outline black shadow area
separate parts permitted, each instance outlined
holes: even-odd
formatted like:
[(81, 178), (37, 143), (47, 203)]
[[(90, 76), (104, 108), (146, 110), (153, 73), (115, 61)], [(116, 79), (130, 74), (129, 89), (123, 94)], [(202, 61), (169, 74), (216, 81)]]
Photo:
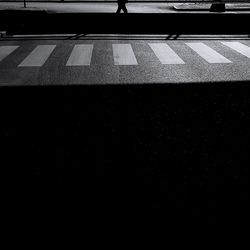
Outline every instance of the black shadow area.
[(130, 13), (126, 14), (104, 13), (54, 13), (43, 11), (25, 11), (5, 10), (0, 12), (0, 29), (7, 31), (8, 34), (30, 34), (55, 33), (100, 34), (158, 34), (172, 34), (177, 37), (181, 34), (250, 34), (249, 25), (243, 25), (249, 23), (249, 13), (190, 13)]
[(78, 221), (84, 220), (85, 225), (98, 225), (104, 227), (108, 224), (118, 228), (122, 225), (132, 223), (132, 218), (140, 219), (146, 225), (150, 220), (164, 225), (187, 223), (245, 223), (248, 215), (248, 188), (250, 128), (250, 90), (249, 83), (233, 83), (159, 85), (131, 85), (32, 87), (19, 87), (1, 88), (0, 95), (0, 150), (2, 187), (5, 215), (10, 214), (7, 221), (27, 218), (41, 222), (49, 215), (63, 223), (69, 217)]

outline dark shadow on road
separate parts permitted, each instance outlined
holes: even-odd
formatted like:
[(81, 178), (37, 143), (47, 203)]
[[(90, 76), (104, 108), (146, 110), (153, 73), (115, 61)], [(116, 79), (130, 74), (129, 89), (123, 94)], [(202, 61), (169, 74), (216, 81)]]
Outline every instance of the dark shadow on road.
[(177, 40), (180, 35), (181, 34), (171, 34), (165, 39), (168, 40)]
[(11, 219), (16, 219), (16, 205), (21, 204), (19, 211), (28, 218), (35, 207), (35, 213), (44, 214), (47, 208), (54, 213), (70, 214), (75, 219), (84, 212), (87, 217), (83, 225), (114, 225), (118, 228), (131, 221), (133, 215), (141, 216), (144, 222), (153, 216), (160, 225), (207, 223), (222, 223), (226, 225), (240, 222), (244, 224), (249, 212), (249, 202), (248, 175), (250, 163), (249, 153), (250, 145), (250, 86), (249, 82), (223, 82), (219, 83), (187, 84), (173, 84), (86, 86), (17, 87), (0, 88), (0, 109), (1, 113), (0, 136), (1, 175), (4, 180), (5, 191), (2, 199), (4, 212), (12, 214)]
[(78, 40), (85, 37), (87, 34), (78, 34), (71, 36), (65, 39), (72, 40)]

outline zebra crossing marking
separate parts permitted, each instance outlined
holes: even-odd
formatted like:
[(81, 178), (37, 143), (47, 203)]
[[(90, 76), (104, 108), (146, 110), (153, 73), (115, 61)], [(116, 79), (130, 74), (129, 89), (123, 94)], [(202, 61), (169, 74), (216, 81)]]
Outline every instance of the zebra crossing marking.
[(0, 62), (9, 55), (20, 46), (0, 46)]
[(90, 45), (83, 44), (85, 45), (75, 45), (69, 58), (66, 64), (66, 66), (83, 66), (87, 65), (89, 66), (91, 62), (92, 53), (93, 49), (93, 45), (89, 44)]
[(223, 44), (238, 52), (243, 55), (249, 58), (250, 58), (250, 47), (247, 46), (239, 42), (222, 42), (222, 44)]
[(116, 65), (138, 65), (137, 61), (132, 48), (131, 44), (112, 44), (113, 51), (114, 63)]
[(203, 43), (199, 42), (195, 43), (186, 43), (187, 47), (188, 46), (198, 54), (204, 59), (208, 62), (211, 63), (232, 63), (232, 62), (214, 50), (208, 46)]
[(20, 67), (41, 67), (46, 61), (53, 51), (55, 49), (56, 45), (38, 45), (22, 62), (17, 66)]
[(166, 43), (149, 43), (149, 45), (155, 54), (162, 64), (185, 64), (185, 62), (176, 54), (174, 50), (169, 47)]
[[(93, 44), (76, 44), (73, 48), (69, 57), (67, 61), (66, 66), (90, 66), (91, 64), (92, 57), (94, 46)], [(41, 67), (47, 60), (56, 47), (56, 45), (37, 45), (33, 50), (17, 67)], [(162, 64), (185, 64), (181, 57), (166, 43), (148, 43), (154, 54), (161, 63)], [(207, 45), (202, 42), (190, 42), (185, 44), (189, 47), (205, 60), (209, 63), (233, 63), (231, 61)], [(130, 43), (125, 44), (112, 44), (114, 65), (138, 65), (137, 59)], [(239, 42), (230, 42), (225, 41), (220, 43), (239, 53), (248, 58), (250, 58), (250, 47)], [(0, 62), (21, 46), (14, 46), (10, 45), (8, 46), (0, 46)]]

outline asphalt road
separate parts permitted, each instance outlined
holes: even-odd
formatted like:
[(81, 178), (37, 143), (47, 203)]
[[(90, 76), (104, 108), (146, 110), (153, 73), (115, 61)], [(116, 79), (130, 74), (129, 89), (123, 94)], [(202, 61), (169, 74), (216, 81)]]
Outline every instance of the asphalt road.
[(249, 56), (250, 40), (245, 36), (221, 36), (180, 36), (132, 35), (81, 35), (76, 36), (72, 35), (62, 36), (18, 36), (0, 39), (1, 56), (0, 65), (0, 85), (43, 85), (66, 84), (119, 84), (126, 83), (130, 84), (141, 83), (184, 83), (232, 81), (250, 81), (250, 60)]
[[(237, 224), (241, 222), (245, 225), (249, 209), (249, 198), (248, 184), (250, 136), (249, 123), (250, 116), (249, 83), (240, 81), (249, 80), (249, 54), (250, 40), (245, 36), (232, 37), (204, 36), (195, 37), (137, 36), (111, 35), (61, 36), (56, 37), (40, 36), (4, 38), (0, 40), (0, 81), (2, 86), (22, 85), (14, 88), (1, 87), (0, 96), (1, 123), (0, 130), (1, 174), (3, 180), (3, 204), (4, 214), (8, 214), (6, 226), (12, 226), (12, 221), (24, 220), (19, 225), (27, 224), (27, 219), (44, 222), (50, 214), (62, 224), (68, 215), (78, 221), (82, 217), (85, 224), (106, 230), (106, 225), (112, 225), (115, 229), (127, 224), (131, 226), (133, 222), (132, 214), (146, 224), (152, 219), (159, 225), (189, 225), (210, 223)], [(48, 85), (47, 87), (22, 87), (24, 85)], [(73, 86), (50, 86), (56, 84), (78, 84)], [(160, 84), (169, 82), (191, 84)], [(113, 84), (105, 87), (106, 82)], [(143, 85), (134, 83), (152, 83)], [(195, 84), (204, 82), (212, 84)]]

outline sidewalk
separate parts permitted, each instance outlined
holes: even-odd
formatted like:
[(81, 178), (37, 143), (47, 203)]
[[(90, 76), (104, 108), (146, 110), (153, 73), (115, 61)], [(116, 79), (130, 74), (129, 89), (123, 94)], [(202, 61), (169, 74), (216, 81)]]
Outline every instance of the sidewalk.
[[(104, 3), (97, 2), (99, 3), (69, 3), (71, 2), (63, 3), (60, 2), (56, 3), (43, 2), (43, 3), (30, 2), (26, 2), (27, 8), (24, 8), (22, 2), (0, 2), (0, 10), (44, 10), (48, 12), (59, 13), (114, 13), (117, 8), (117, 3), (103, 2)], [(209, 12), (211, 4), (205, 3), (157, 3), (149, 3), (145, 2), (141, 3), (129, 2), (127, 6), (129, 13), (181, 13), (185, 12), (198, 13), (205, 13)], [(250, 3), (248, 4), (226, 4), (226, 10), (231, 12), (250, 13)]]
[[(174, 9), (180, 11), (206, 11), (210, 8), (211, 4), (212, 3), (184, 3), (180, 4), (174, 4)], [(248, 3), (226, 3), (225, 5), (226, 11), (235, 11), (239, 12), (250, 11), (250, 2)]]

